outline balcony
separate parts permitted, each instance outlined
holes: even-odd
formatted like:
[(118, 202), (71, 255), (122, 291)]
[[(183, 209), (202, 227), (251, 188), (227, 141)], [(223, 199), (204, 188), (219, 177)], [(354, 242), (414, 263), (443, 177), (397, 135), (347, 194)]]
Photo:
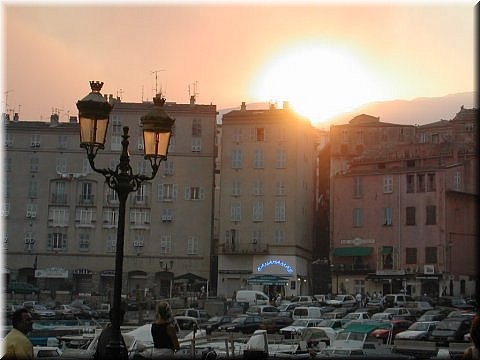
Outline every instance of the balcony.
[(79, 204), (82, 205), (94, 205), (94, 195), (90, 194), (81, 194), (79, 198)]
[(364, 274), (375, 271), (375, 269), (373, 269), (367, 264), (337, 264), (332, 267), (332, 271), (335, 273), (339, 273), (358, 274)]
[(223, 249), (223, 254), (235, 254), (240, 255), (245, 254), (249, 255), (258, 254), (268, 254), (268, 246), (265, 244), (256, 244), (250, 243), (248, 244), (224, 244)]
[(63, 193), (52, 193), (51, 196), (51, 200), (50, 198), (51, 203), (56, 204), (67, 204), (68, 198), (67, 194)]

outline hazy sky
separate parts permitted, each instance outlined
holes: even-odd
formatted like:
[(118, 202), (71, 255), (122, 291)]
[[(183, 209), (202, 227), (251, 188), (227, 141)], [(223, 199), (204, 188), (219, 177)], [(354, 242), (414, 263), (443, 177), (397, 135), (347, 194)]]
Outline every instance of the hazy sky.
[(22, 120), (48, 120), (52, 111), (59, 111), (62, 121), (77, 113), (75, 103), (89, 92), (88, 80), (99, 80), (105, 83), (101, 92), (121, 97), (123, 101), (139, 102), (153, 98), (156, 88), (164, 93), (168, 101), (188, 103), (190, 94), (197, 92), (197, 104), (217, 104), (217, 109), (239, 106), (241, 102), (268, 101), (278, 102), (280, 108), (285, 99), (298, 111), (310, 117), (315, 122), (370, 101), (444, 95), (474, 90), (474, 1), (446, 3), (367, 3), (305, 3), (301, 6), (294, 3), (247, 3), (243, 5), (228, 3), (146, 3), (142, 6), (132, 3), (94, 5), (86, 3), (4, 3), (3, 10), (3, 64), (4, 74), (2, 106), (10, 112), (19, 112)]

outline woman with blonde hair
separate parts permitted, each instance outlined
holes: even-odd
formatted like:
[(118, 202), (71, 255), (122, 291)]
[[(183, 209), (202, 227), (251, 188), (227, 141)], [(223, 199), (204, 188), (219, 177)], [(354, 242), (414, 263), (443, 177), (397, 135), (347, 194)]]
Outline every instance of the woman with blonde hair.
[(155, 354), (167, 358), (173, 358), (174, 351), (179, 350), (179, 344), (170, 306), (168, 302), (159, 302), (156, 308), (155, 320), (152, 324), (151, 328), (151, 332), (154, 344)]

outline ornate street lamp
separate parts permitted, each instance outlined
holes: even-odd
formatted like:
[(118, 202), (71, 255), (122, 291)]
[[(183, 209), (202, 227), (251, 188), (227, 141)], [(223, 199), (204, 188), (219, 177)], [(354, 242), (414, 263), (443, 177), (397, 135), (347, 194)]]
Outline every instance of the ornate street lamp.
[(128, 152), (129, 138), (127, 126), (123, 127), (122, 144), (122, 150), (119, 163), (114, 170), (110, 169), (100, 169), (95, 167), (94, 160), (99, 149), (104, 149), (110, 114), (112, 107), (100, 93), (104, 82), (90, 81), (91, 91), (87, 96), (77, 102), (77, 107), (79, 111), (80, 135), (80, 147), (85, 148), (91, 168), (104, 176), (107, 185), (117, 193), (119, 200), (119, 213), (117, 233), (115, 264), (115, 272), (112, 321), (112, 335), (107, 348), (111, 359), (127, 359), (128, 355), (123, 343), (120, 329), (122, 312), (121, 305), (125, 221), (126, 203), (129, 193), (137, 190), (144, 181), (152, 180), (156, 175), (161, 161), (166, 159), (173, 124), (175, 120), (167, 115), (163, 109), (165, 99), (158, 97), (154, 98), (154, 105), (150, 112), (141, 117), (144, 139), (144, 158), (149, 160), (152, 168), (151, 177), (139, 174), (133, 174), (133, 170), (130, 164), (130, 157)]

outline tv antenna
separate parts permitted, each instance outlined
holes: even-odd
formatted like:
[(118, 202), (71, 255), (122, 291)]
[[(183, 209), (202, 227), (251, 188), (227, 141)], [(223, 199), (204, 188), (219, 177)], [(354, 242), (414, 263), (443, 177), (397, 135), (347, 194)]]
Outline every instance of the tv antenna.
[(5, 96), (5, 112), (6, 112), (10, 111), (8, 109), (8, 94), (11, 92), (13, 92), (13, 90), (8, 90), (4, 92)]
[(159, 69), (161, 70), (155, 70), (150, 73), (155, 74), (155, 97), (158, 93), (158, 73), (162, 71), (167, 71), (163, 69)]
[[(192, 96), (196, 99), (199, 94), (197, 90), (198, 85), (198, 81), (194, 81), (194, 83), (188, 85), (189, 95), (189, 97), (193, 97)], [(191, 89), (191, 85), (192, 87), (194, 89)]]

